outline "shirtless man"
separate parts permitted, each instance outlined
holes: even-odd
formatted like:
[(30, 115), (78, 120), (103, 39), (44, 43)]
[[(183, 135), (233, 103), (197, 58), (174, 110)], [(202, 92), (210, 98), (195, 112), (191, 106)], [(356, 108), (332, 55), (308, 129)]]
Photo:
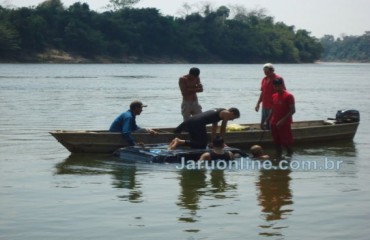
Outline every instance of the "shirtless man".
[(182, 94), (183, 100), (182, 98), (181, 110), (183, 117), (184, 121), (188, 119), (192, 116), (198, 114), (202, 112), (202, 108), (200, 104), (198, 102), (197, 93), (199, 92), (203, 92), (203, 87), (200, 81), (199, 74), (200, 76), (200, 69), (194, 67), (190, 69), (189, 74), (182, 76), (179, 80), (179, 86)]

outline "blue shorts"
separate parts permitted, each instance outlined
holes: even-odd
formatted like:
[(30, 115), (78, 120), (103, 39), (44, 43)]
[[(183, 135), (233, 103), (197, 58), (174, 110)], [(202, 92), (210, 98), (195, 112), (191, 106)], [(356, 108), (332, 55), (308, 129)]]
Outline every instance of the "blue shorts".
[[(271, 113), (272, 109), (262, 108), (261, 115), (261, 124), (264, 124), (266, 120), (270, 113)], [(268, 129), (270, 129), (270, 124), (268, 123), (266, 127)]]

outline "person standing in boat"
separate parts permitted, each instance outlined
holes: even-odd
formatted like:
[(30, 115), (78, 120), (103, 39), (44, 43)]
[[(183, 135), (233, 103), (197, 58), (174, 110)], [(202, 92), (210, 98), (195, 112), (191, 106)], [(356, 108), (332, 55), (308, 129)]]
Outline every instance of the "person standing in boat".
[(225, 151), (224, 148), (225, 146), (223, 138), (220, 136), (215, 136), (217, 137), (213, 139), (212, 144), (212, 149), (210, 152), (206, 152), (201, 155), (199, 160), (226, 160), (224, 161), (233, 160), (234, 158), (234, 156), (232, 152), (230, 151)]
[(183, 76), (179, 78), (179, 86), (181, 91), (182, 97), (181, 111), (182, 113), (183, 119), (184, 121), (191, 117), (192, 116), (198, 114), (202, 112), (202, 108), (198, 101), (197, 93), (202, 92), (203, 92), (203, 86), (200, 81), (199, 74), (200, 76), (200, 72), (199, 68), (194, 67), (189, 70), (189, 74)]
[(276, 148), (276, 154), (278, 159), (282, 159), (282, 147), (285, 147), (287, 151), (287, 156), (291, 157), (293, 153), (292, 144), (293, 146), (293, 136), (291, 128), (292, 120), (292, 116), (295, 112), (295, 100), (292, 94), (285, 90), (282, 78), (278, 78), (273, 81), (273, 85), (276, 91), (272, 96), (272, 110), (266, 120), (266, 124), (270, 124), (272, 137)]
[[(266, 129), (270, 129), (270, 128), (269, 124), (264, 126), (266, 119), (271, 111), (272, 107), (272, 95), (275, 91), (274, 87), (273, 86), (273, 80), (278, 78), (283, 79), (280, 75), (276, 74), (275, 71), (274, 67), (271, 63), (267, 63), (263, 66), (263, 70), (265, 75), (261, 82), (260, 95), (258, 99), (257, 103), (255, 107), (255, 111), (257, 112), (259, 111), (261, 102), (262, 102), (261, 117), (261, 129), (265, 130)], [(283, 83), (282, 85), (285, 90), (286, 88), (285, 89), (284, 79), (283, 81), (282, 79)]]
[(146, 132), (152, 134), (157, 134), (157, 132), (152, 129), (148, 128), (140, 128), (136, 123), (136, 116), (141, 114), (143, 107), (147, 107), (147, 105), (145, 105), (140, 101), (134, 100), (136, 101), (131, 102), (129, 110), (120, 114), (113, 122), (110, 127), (109, 131), (112, 132), (121, 132), (123, 136), (127, 141), (129, 146), (133, 146), (137, 144), (131, 134), (133, 132), (137, 131), (141, 131)]
[(206, 125), (212, 124), (212, 139), (214, 138), (217, 130), (218, 122), (222, 121), (220, 129), (220, 134), (223, 138), (226, 128), (228, 120), (233, 120), (240, 117), (240, 111), (236, 108), (225, 109), (223, 108), (216, 108), (199, 114), (195, 115), (181, 123), (174, 131), (174, 133), (180, 133), (185, 130), (189, 131), (190, 140), (183, 140), (178, 138), (174, 138), (169, 145), (170, 150), (176, 149), (177, 146), (183, 145), (198, 149), (204, 149), (208, 146), (208, 141)]

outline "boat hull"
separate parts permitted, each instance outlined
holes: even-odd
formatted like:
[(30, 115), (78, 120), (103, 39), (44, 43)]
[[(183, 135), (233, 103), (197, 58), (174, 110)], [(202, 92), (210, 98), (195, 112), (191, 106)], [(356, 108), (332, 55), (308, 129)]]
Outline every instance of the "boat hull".
[[(66, 148), (73, 153), (111, 153), (120, 148), (129, 146), (127, 142), (120, 133), (114, 133), (107, 131), (75, 131), (57, 130), (49, 133), (53, 136)], [(296, 144), (303, 143), (313, 143), (343, 140), (353, 140), (360, 122), (337, 124), (333, 121), (319, 120), (314, 121), (302, 121), (293, 123), (292, 128), (294, 139)], [(267, 130), (259, 130), (259, 124), (241, 124), (249, 129), (245, 130), (228, 132), (225, 135), (225, 141), (229, 146), (238, 147), (245, 149), (254, 144), (261, 144), (265, 145), (272, 144), (271, 132)], [(134, 133), (133, 136), (137, 142), (141, 142), (148, 144), (169, 143), (174, 137), (178, 137), (182, 139), (189, 139), (188, 133), (174, 134), (172, 128), (155, 129), (160, 133), (156, 135), (152, 135), (145, 133)], [(211, 137), (209, 132), (209, 141)]]

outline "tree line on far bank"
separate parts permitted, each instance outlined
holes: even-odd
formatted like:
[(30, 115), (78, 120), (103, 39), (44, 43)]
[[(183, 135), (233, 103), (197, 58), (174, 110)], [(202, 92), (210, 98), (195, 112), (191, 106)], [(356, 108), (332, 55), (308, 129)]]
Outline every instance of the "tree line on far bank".
[(335, 39), (333, 35), (326, 35), (320, 39), (322, 45), (324, 50), (322, 54), (322, 61), (330, 61), (353, 62), (370, 62), (370, 32), (366, 32), (360, 36), (344, 36), (340, 38)]
[(274, 22), (273, 17), (268, 16), (262, 11), (247, 11), (241, 7), (236, 7), (232, 9), (222, 6), (215, 10), (209, 5), (204, 5), (202, 11), (187, 13), (181, 17), (163, 16), (156, 8), (119, 8), (100, 13), (90, 10), (88, 4), (77, 2), (66, 9), (60, 0), (48, 0), (35, 7), (27, 8), (5, 8), (0, 6), (0, 59), (7, 60), (21, 60), (25, 56), (35, 56), (48, 50), (54, 49), (78, 55), (92, 59), (102, 56), (117, 60), (133, 57), (139, 59), (174, 59), (179, 61), (196, 62), (256, 63), (261, 62), (300, 63), (308, 63), (320, 60), (323, 50), (323, 46), (331, 45), (329, 41), (324, 42), (311, 36), (309, 32), (301, 29), (297, 30), (281, 22)]

